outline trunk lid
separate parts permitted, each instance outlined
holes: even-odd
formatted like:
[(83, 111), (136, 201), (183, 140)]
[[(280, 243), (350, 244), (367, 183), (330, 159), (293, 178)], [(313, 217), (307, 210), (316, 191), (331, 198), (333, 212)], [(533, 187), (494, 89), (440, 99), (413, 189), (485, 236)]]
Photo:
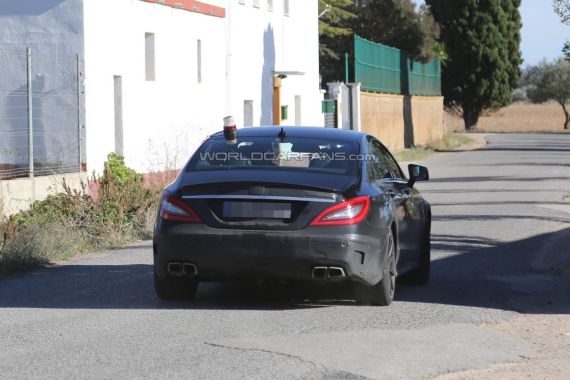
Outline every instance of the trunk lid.
[(355, 179), (349, 176), (297, 172), (292, 171), (256, 170), (219, 170), (203, 172), (190, 172), (185, 174), (181, 184), (179, 196), (194, 209), (208, 226), (215, 228), (256, 230), (297, 230), (307, 227), (320, 212), (336, 203), (343, 193), (354, 185)]

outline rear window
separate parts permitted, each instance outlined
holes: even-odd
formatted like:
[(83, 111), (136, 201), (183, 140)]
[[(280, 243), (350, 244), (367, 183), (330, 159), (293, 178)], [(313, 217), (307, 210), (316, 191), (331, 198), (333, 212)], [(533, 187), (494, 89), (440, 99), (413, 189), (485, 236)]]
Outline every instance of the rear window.
[(356, 169), (357, 163), (357, 143), (337, 140), (301, 138), (285, 138), (283, 142), (273, 137), (240, 137), (237, 143), (233, 144), (229, 143), (224, 139), (213, 139), (205, 142), (192, 158), (186, 171), (239, 170), (247, 169), (274, 170), (291, 170), (311, 172), (319, 172), (343, 175), (352, 175)]

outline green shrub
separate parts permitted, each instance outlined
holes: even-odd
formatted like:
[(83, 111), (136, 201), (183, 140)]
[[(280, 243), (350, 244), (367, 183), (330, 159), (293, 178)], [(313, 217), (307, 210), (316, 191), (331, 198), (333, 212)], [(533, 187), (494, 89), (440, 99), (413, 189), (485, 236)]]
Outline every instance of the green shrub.
[(136, 180), (140, 179), (142, 182), (142, 176), (132, 169), (126, 166), (123, 157), (114, 153), (110, 153), (108, 156), (108, 160), (105, 164), (105, 168), (104, 177), (111, 178), (116, 182), (121, 185), (127, 181), (132, 180)]
[(121, 156), (111, 154), (105, 165), (103, 176), (95, 180), (100, 191), (96, 200), (87, 193), (84, 186), (82, 190), (73, 190), (64, 182), (63, 192), (34, 203), (29, 210), (13, 215), (4, 222), (0, 221), (0, 275), (66, 259), (80, 252), (110, 248), (134, 239), (147, 238), (151, 235), (152, 225), (158, 201), (158, 194), (144, 187), (142, 176), (126, 166)]

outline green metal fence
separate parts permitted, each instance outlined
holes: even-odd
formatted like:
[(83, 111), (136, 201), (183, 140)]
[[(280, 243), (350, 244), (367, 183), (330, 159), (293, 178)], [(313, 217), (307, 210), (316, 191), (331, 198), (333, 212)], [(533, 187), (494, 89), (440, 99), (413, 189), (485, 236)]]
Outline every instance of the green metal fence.
[(391, 93), (401, 93), (400, 50), (380, 44), (369, 41), (355, 35), (355, 81), (361, 83), (363, 90), (384, 92)]
[(436, 96), (441, 95), (441, 66), (439, 60), (435, 59), (426, 64), (408, 59), (405, 53), (398, 49), (370, 41), (355, 35), (354, 42), (354, 80), (362, 84), (362, 89), (366, 91), (412, 95)]
[(407, 63), (409, 83), (409, 94), (412, 95), (437, 96), (441, 95), (441, 66), (439, 60), (435, 59), (426, 64), (408, 59)]

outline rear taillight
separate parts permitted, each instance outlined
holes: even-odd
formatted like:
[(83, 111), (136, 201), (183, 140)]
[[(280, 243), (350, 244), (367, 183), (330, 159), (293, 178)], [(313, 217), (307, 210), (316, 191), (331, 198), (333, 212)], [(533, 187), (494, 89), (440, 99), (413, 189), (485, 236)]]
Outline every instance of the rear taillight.
[(362, 196), (337, 204), (326, 209), (317, 216), (311, 224), (311, 226), (334, 226), (360, 224), (365, 219), (369, 212), (370, 206), (370, 198), (367, 196)]
[(161, 202), (160, 217), (165, 220), (169, 221), (173, 221), (191, 223), (201, 223), (202, 221), (196, 212), (188, 205), (180, 199), (170, 194), (165, 194), (163, 197)]

